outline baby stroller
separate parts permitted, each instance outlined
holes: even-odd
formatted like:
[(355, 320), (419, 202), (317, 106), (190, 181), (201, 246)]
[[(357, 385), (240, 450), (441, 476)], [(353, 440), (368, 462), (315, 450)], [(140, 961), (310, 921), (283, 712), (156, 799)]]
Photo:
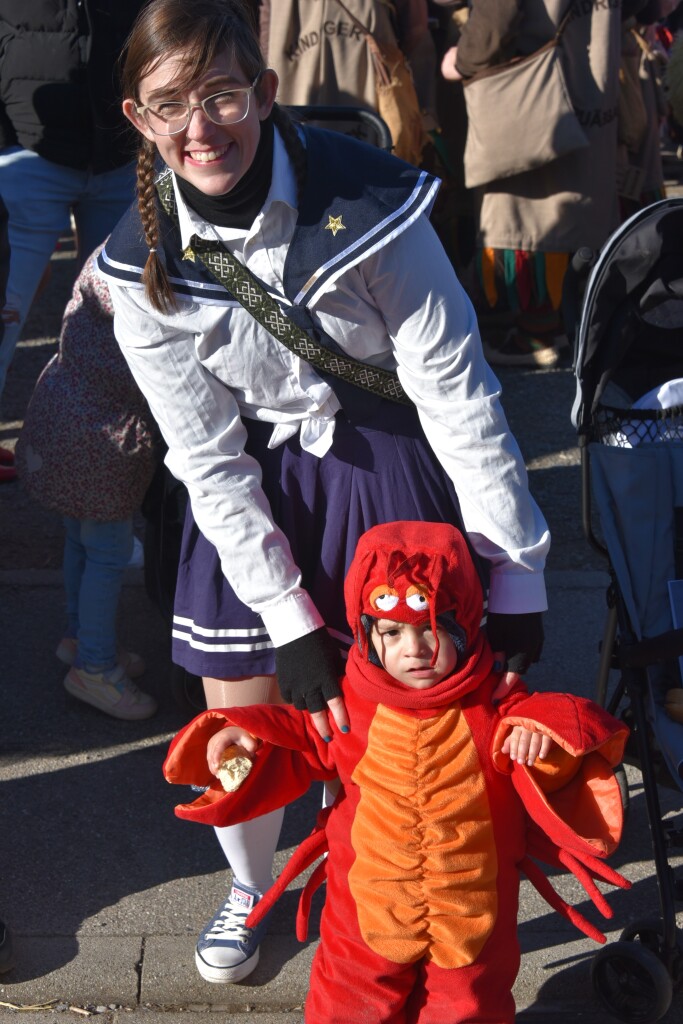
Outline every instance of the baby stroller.
[[(683, 704), (677, 709), (677, 698), (682, 698), (683, 600), (678, 594), (683, 576), (683, 198), (657, 202), (631, 217), (608, 241), (597, 259), (585, 249), (578, 252), (566, 280), (563, 307), (567, 328), (574, 333), (577, 392), (572, 415), (581, 451), (584, 533), (595, 549), (607, 559), (611, 582), (607, 595), (608, 611), (598, 670), (597, 701), (628, 722), (632, 730), (627, 760), (640, 768), (650, 828), (659, 898), (659, 914), (632, 923), (593, 959), (591, 971), (595, 992), (607, 1010), (619, 1020), (641, 1024), (658, 1020), (666, 1013), (683, 976), (683, 945), (676, 924), (676, 900), (683, 898), (683, 882), (676, 879), (667, 857), (683, 847), (683, 829), (662, 818), (659, 785), (683, 789)], [(611, 669), (619, 671), (617, 687), (608, 698), (608, 679)], [(586, 277), (580, 317), (575, 316)]]

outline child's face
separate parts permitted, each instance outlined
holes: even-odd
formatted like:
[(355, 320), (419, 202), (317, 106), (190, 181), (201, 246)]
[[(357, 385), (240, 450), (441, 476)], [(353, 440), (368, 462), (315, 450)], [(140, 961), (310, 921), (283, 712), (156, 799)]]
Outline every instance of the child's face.
[(430, 688), (452, 673), (457, 663), (457, 649), (447, 632), (441, 627), (437, 627), (439, 646), (438, 656), (432, 667), (431, 663), (436, 643), (436, 638), (429, 623), (416, 626), (387, 619), (379, 619), (372, 626), (371, 641), (384, 668), (393, 678), (407, 686), (420, 690)]

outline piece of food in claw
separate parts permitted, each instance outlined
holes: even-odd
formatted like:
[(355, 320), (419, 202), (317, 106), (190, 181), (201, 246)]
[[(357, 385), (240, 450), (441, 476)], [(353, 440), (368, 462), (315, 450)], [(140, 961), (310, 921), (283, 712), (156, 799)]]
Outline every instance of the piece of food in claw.
[(252, 762), (235, 744), (226, 749), (216, 774), (226, 792), (235, 792), (247, 778), (252, 767)]

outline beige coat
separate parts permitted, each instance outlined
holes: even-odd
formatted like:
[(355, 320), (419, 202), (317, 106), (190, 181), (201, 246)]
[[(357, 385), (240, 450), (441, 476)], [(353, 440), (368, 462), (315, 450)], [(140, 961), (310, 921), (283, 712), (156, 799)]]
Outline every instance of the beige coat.
[[(370, 53), (362, 32), (336, 0), (276, 0), (270, 7), (267, 41), (263, 40), (269, 63), (279, 74), (278, 101), (286, 105), (327, 104), (361, 105), (376, 109), (376, 86)], [(375, 36), (379, 42), (396, 42), (396, 37), (391, 23), (389, 7), (374, 0), (345, 0), (345, 5)]]
[[(295, 0), (262, 3), (260, 8), (261, 44), (270, 65), (277, 71), (280, 81), (277, 98), (284, 105), (339, 105), (376, 110), (386, 122), (392, 136), (394, 153), (412, 163), (420, 163), (425, 139), (424, 111), (434, 109), (435, 66), (433, 45), (428, 29), (426, 0)], [(376, 135), (355, 117), (350, 124), (334, 123), (342, 130), (377, 143)], [(382, 53), (377, 74), (368, 40), (368, 31)], [(414, 57), (420, 73), (415, 77), (404, 61), (407, 54)], [(420, 83), (431, 83), (419, 98)]]
[[(616, 184), (618, 81), (621, 34), (621, 0), (575, 0), (575, 11), (563, 35), (564, 65), (570, 96), (591, 144), (542, 168), (500, 181), (479, 190), (480, 213), (479, 244), (484, 247), (544, 252), (572, 252), (582, 245), (598, 248), (619, 223)], [(463, 30), (458, 52), (458, 67), (479, 65), (486, 39), (514, 36), (514, 52), (530, 53), (551, 38), (567, 8), (567, 0), (524, 0), (513, 8), (503, 0), (475, 0), (470, 20)], [(492, 32), (497, 18), (515, 11), (496, 33)], [(511, 55), (509, 51), (501, 56), (487, 54), (490, 64)]]

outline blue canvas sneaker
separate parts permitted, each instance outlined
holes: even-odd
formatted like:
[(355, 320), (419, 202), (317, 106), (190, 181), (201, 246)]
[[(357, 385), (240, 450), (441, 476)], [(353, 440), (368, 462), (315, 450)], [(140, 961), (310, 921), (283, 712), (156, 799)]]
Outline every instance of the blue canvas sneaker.
[(267, 918), (253, 930), (245, 926), (247, 916), (262, 896), (262, 892), (234, 880), (229, 900), (220, 907), (214, 917), (202, 931), (196, 946), (195, 959), (198, 971), (205, 980), (216, 983), (232, 983), (242, 980), (256, 968), (259, 958), (259, 944), (265, 934)]

